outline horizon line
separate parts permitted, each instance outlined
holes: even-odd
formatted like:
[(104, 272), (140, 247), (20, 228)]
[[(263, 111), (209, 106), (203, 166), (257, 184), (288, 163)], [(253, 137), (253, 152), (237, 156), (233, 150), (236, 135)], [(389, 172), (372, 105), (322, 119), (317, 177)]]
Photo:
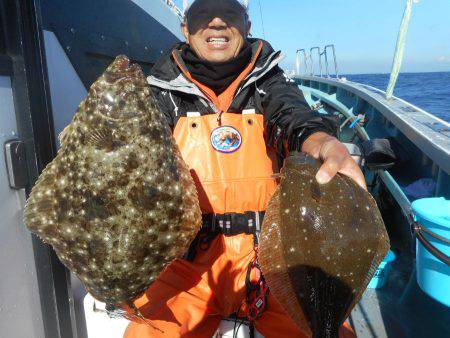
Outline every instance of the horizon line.
[[(351, 73), (346, 72), (348, 73), (342, 73), (342, 75), (389, 75), (392, 73), (388, 72), (376, 72), (372, 73), (368, 72), (356, 73), (349, 72)], [(398, 74), (414, 74), (433, 73), (450, 73), (450, 70), (446, 71), (407, 71), (401, 72)]]
[[(345, 75), (389, 75), (392, 73), (388, 72), (344, 72), (339, 74), (340, 76)], [(401, 74), (416, 74), (431, 73), (429, 74), (436, 73), (450, 73), (450, 69), (446, 71), (405, 71), (398, 73)], [(285, 70), (295, 72), (295, 70), (293, 69), (287, 69)], [(303, 75), (311, 75), (309, 74), (300, 74)], [(330, 74), (330, 76), (334, 76), (334, 74)]]

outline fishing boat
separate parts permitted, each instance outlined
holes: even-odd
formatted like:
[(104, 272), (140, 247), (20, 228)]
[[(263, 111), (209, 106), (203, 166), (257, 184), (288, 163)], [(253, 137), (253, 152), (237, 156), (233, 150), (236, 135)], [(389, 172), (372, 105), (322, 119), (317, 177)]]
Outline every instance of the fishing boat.
[[(436, 270), (448, 273), (448, 253), (443, 253), (423, 241), (411, 203), (422, 198), (450, 198), (450, 124), (395, 96), (387, 97), (386, 92), (370, 86), (352, 82), (338, 75), (338, 64), (333, 45), (322, 48), (299, 49), (297, 53), (297, 73), (291, 78), (303, 92), (309, 105), (321, 113), (336, 116), (339, 126), (339, 139), (347, 145), (351, 153), (359, 157), (364, 154), (364, 148), (382, 140), (381, 144), (389, 144), (395, 158), (387, 156), (377, 163), (371, 163), (368, 157), (363, 167), (369, 189), (376, 198), (383, 215), (396, 257), (387, 276), (388, 283), (380, 289), (369, 288), (349, 318), (359, 337), (448, 337), (450, 333), (450, 307), (433, 299), (421, 289), (417, 281), (416, 252), (419, 245), (427, 246), (435, 260), (429, 262)], [(450, 220), (449, 209), (437, 211)], [(437, 209), (447, 204), (439, 205), (439, 199), (434, 199)], [(450, 294), (448, 280), (444, 286)], [(434, 243), (439, 242), (436, 238), (430, 237)], [(381, 145), (380, 152), (386, 155)], [(388, 273), (382, 269), (379, 273)]]
[[(4, 337), (50, 338), (121, 337), (128, 321), (110, 317), (101, 304), (88, 295), (78, 280), (61, 264), (51, 248), (29, 233), (22, 222), (22, 212), (26, 197), (41, 171), (54, 157), (59, 146), (57, 136), (70, 121), (79, 103), (85, 96), (90, 85), (117, 54), (126, 54), (147, 72), (160, 54), (182, 38), (178, 29), (182, 11), (169, 0), (0, 0), (0, 85), (0, 140), (6, 156), (0, 158), (1, 233), (0, 238), (2, 277), (0, 283), (0, 333)], [(298, 49), (296, 73), (289, 79), (303, 91), (307, 101), (314, 110), (334, 117), (339, 127), (338, 136), (363, 168), (369, 189), (378, 202), (391, 240), (392, 251), (380, 268), (363, 297), (348, 318), (359, 337), (450, 337), (450, 269), (450, 230), (444, 226), (450, 222), (449, 200), (450, 196), (450, 124), (403, 100), (392, 95), (394, 80), (387, 92), (365, 85), (349, 81), (339, 74), (335, 46)], [(245, 324), (236, 327), (234, 319), (224, 319), (218, 332), (217, 337), (251, 337)], [(396, 61), (392, 78), (396, 78)]]

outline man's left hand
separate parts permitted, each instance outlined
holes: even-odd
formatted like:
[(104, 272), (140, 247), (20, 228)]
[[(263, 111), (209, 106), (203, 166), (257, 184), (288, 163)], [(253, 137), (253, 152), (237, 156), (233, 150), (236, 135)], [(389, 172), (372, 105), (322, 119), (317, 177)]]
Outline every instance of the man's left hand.
[(365, 179), (363, 174), (358, 165), (350, 155), (346, 147), (337, 139), (323, 132), (317, 132), (308, 137), (304, 142), (301, 150), (317, 159), (320, 159), (323, 163), (316, 176), (317, 181), (321, 184), (327, 184), (338, 172), (351, 178), (364, 189), (367, 190)]

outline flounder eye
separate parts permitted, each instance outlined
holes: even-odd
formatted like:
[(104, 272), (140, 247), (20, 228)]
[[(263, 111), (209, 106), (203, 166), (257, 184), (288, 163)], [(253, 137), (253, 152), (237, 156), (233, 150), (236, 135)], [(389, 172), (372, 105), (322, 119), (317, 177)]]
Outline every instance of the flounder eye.
[(122, 92), (120, 92), (121, 87), (116, 90), (117, 94), (112, 91), (108, 92), (101, 97), (101, 104), (99, 108), (99, 113), (108, 119), (117, 120), (125, 120), (137, 117), (143, 111), (147, 108), (145, 107), (144, 100), (134, 93), (130, 92), (128, 88), (124, 88)]
[(104, 103), (107, 104), (115, 104), (117, 102), (116, 98), (111, 94), (113, 93), (107, 93), (103, 98)]

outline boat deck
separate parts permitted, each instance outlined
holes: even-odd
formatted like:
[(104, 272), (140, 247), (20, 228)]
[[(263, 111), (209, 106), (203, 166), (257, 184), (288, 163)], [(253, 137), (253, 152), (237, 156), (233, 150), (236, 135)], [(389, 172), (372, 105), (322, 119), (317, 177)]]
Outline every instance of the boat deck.
[(450, 308), (442, 305), (425, 294), (417, 284), (415, 266), (414, 241), (411, 231), (411, 226), (404, 215), (411, 215), (411, 202), (402, 189), (413, 182), (426, 178), (432, 178), (436, 185), (434, 196), (450, 196), (450, 124), (397, 97), (387, 100), (384, 92), (372, 87), (340, 79), (311, 76), (297, 76), (293, 79), (303, 91), (309, 104), (318, 107), (318, 111), (325, 114), (342, 115), (347, 122), (363, 116), (365, 120), (359, 127), (357, 123), (354, 129), (342, 124), (340, 138), (346, 142), (353, 142), (357, 133), (359, 141), (370, 138), (394, 138), (406, 155), (405, 160), (387, 171), (379, 171), (384, 186), (375, 191), (391, 241), (392, 246), (397, 258), (388, 277), (387, 285), (379, 290), (368, 289), (350, 316), (350, 322), (359, 337), (431, 338), (450, 337)]
[(350, 322), (359, 337), (366, 338), (381, 338), (385, 337), (406, 338), (450, 338), (450, 309), (432, 299), (421, 290), (416, 281), (415, 270), (410, 269), (415, 263), (409, 259), (407, 255), (397, 255), (397, 259), (394, 263), (389, 275), (387, 285), (379, 290), (373, 289), (367, 289), (361, 300), (354, 309), (350, 317)]

